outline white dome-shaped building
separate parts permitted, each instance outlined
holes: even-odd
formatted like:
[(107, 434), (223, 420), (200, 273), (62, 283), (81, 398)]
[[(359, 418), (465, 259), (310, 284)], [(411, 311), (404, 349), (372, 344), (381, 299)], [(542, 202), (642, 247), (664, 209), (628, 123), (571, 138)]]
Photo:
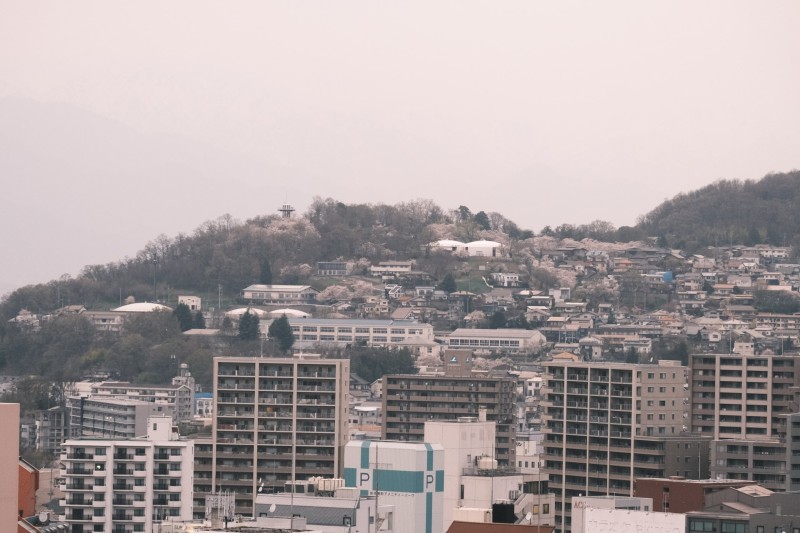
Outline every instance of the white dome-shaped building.
[(447, 239), (443, 239), (430, 244), (431, 248), (441, 250), (455, 252), (463, 251), (465, 247), (464, 243), (460, 241)]
[(267, 311), (261, 309), (255, 308), (251, 308), (244, 307), (240, 308), (237, 308), (226, 312), (225, 315), (232, 319), (237, 320), (249, 310), (251, 314), (255, 314), (260, 318), (264, 318), (268, 317)]
[(173, 309), (167, 306), (161, 304), (145, 302), (138, 302), (129, 304), (113, 309), (113, 311), (118, 312), (141, 313), (159, 311), (173, 311)]
[(308, 318), (312, 316), (308, 313), (295, 309), (285, 308), (287, 309), (281, 309), (273, 310), (268, 313), (271, 318), (279, 318), (285, 314), (288, 318)]
[(505, 250), (502, 244), (495, 241), (479, 240), (466, 243), (464, 246), (469, 256), (486, 257), (501, 257), (505, 256)]

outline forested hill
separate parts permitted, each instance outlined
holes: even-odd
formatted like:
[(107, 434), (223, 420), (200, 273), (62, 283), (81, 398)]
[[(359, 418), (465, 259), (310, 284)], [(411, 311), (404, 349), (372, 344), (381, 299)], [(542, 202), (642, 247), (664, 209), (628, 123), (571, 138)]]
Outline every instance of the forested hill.
[(23, 287), (7, 295), (0, 304), (0, 338), (4, 323), (23, 309), (36, 313), (47, 313), (68, 304), (79, 304), (91, 309), (105, 309), (118, 306), (121, 299), (132, 296), (138, 301), (161, 300), (172, 304), (181, 290), (215, 300), (220, 289), (228, 300), (248, 285), (255, 283), (305, 283), (316, 269), (316, 261), (343, 259), (365, 259), (369, 261), (418, 258), (425, 254), (425, 245), (441, 238), (455, 238), (466, 242), (483, 238), (501, 241), (507, 244), (532, 237), (533, 231), (524, 231), (498, 213), (472, 212), (464, 205), (453, 211), (445, 211), (429, 200), (418, 200), (391, 205), (347, 204), (331, 199), (316, 199), (306, 212), (287, 219), (276, 215), (261, 216), (242, 222), (229, 215), (204, 223), (191, 234), (180, 234), (175, 237), (158, 236), (134, 256), (110, 264), (86, 266), (77, 278), (66, 277), (42, 284)]
[(638, 228), (648, 235), (657, 236), (661, 245), (692, 251), (708, 246), (736, 244), (754, 244), (765, 243), (782, 246), (800, 245), (800, 170), (787, 173), (769, 175), (758, 181), (739, 181), (721, 180), (693, 192), (680, 194), (666, 201), (641, 218)]
[[(131, 295), (138, 301), (161, 301), (173, 304), (180, 292), (193, 293), (215, 301), (220, 290), (228, 301), (251, 283), (307, 283), (318, 261), (342, 259), (375, 261), (425, 258), (427, 244), (439, 239), (455, 239), (466, 242), (487, 238), (508, 245), (519, 263), (533, 268), (538, 238), (631, 242), (657, 237), (657, 244), (690, 252), (714, 245), (767, 243), (800, 247), (800, 171), (765, 176), (761, 181), (720, 181), (693, 192), (680, 194), (643, 216), (638, 226), (616, 228), (608, 222), (598, 221), (582, 225), (563, 224), (542, 229), (537, 236), (496, 212), (472, 211), (465, 206), (446, 211), (428, 199), (392, 204), (347, 204), (331, 199), (316, 198), (306, 212), (285, 220), (276, 214), (257, 217), (243, 222), (229, 215), (204, 223), (191, 234), (156, 237), (133, 257), (104, 265), (86, 266), (79, 276), (23, 287), (0, 300), (0, 338), (8, 321), (23, 308), (40, 315), (69, 304), (79, 304), (91, 309), (107, 309), (119, 305), (121, 300)], [(430, 271), (437, 280), (442, 272)]]

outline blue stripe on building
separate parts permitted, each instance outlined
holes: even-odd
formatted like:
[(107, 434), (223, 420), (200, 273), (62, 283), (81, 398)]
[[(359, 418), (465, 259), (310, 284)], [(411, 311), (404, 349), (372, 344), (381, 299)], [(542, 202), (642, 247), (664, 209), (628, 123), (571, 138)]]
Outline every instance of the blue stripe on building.
[(424, 443), (424, 445), (427, 451), (427, 470), (429, 471), (433, 470), (434, 466), (434, 457), (432, 445), (428, 443)]
[(435, 482), (435, 492), (443, 492), (444, 488), (444, 480), (445, 478), (443, 470), (438, 470), (435, 474), (436, 477)]
[(375, 469), (373, 472), (375, 490), (391, 492), (420, 493), (424, 492), (424, 473), (419, 471), (403, 471), (393, 470)]
[(354, 468), (344, 468), (344, 478), (346, 487), (356, 487), (357, 470)]
[(428, 492), (426, 495), (426, 514), (425, 518), (426, 528), (426, 533), (432, 533), (432, 528), (433, 494)]
[(371, 441), (365, 441), (362, 443), (361, 458), (361, 469), (369, 469), (369, 457), (370, 447)]

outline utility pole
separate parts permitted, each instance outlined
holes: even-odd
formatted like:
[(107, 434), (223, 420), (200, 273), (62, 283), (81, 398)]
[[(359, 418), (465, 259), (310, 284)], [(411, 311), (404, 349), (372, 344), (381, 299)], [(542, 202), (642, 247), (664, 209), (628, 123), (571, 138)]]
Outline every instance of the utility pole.
[(154, 257), (152, 261), (153, 263), (153, 282), (154, 298), (153, 302), (156, 303), (157, 301), (156, 279), (156, 275), (157, 259)]

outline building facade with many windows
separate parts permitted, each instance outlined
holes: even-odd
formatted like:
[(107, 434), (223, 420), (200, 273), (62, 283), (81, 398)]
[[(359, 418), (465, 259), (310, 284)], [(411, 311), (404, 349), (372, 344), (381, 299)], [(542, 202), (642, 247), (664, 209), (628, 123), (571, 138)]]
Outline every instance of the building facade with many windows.
[[(571, 497), (576, 496), (614, 495), (632, 496), (634, 488), (634, 479), (638, 477), (657, 477), (665, 474), (668, 442), (679, 447), (698, 442), (698, 437), (680, 435), (684, 424), (685, 368), (675, 361), (663, 361), (659, 364), (591, 363), (569, 360), (558, 360), (545, 363), (546, 372), (542, 403), (544, 410), (545, 434), (543, 458), (551, 492), (555, 492), (557, 523), (562, 531), (569, 531), (571, 526)], [(689, 464), (679, 473), (692, 475), (699, 467), (695, 462)]]
[(495, 458), (501, 466), (512, 466), (516, 464), (516, 413), (515, 409), (516, 391), (516, 382), (513, 378), (490, 376), (484, 373), (473, 373), (465, 375), (384, 375), (382, 406), (384, 417), (382, 435), (383, 439), (423, 442), (426, 421), (455, 421), (461, 417), (478, 417), (481, 408), (485, 408), (487, 421), (497, 423)]
[(429, 324), (418, 322), (414, 320), (348, 319), (292, 318), (287, 318), (295, 337), (295, 343), (294, 347), (299, 348), (322, 345), (344, 347), (348, 345), (389, 346), (407, 346), (412, 347), (415, 343), (421, 345), (434, 343), (433, 327)]
[(793, 355), (695, 354), (690, 357), (691, 429), (714, 439), (711, 452), (711, 476), (756, 481), (772, 491), (784, 491), (792, 488), (791, 469), (786, 467), (793, 463), (793, 448), (797, 446), (793, 437), (797, 408), (795, 394), (800, 384), (800, 357)]
[[(282, 492), (287, 482), (305, 480), (314, 476), (341, 477), (343, 447), (348, 438), (348, 422), (349, 360), (323, 359), (317, 354), (298, 354), (291, 358), (214, 357), (214, 407), (211, 454), (198, 463), (197, 488), (235, 492), (237, 514), (253, 516), (255, 493)], [(195, 500), (198, 504), (205, 494), (196, 491)]]
[(179, 440), (173, 429), (171, 417), (152, 417), (148, 422), (148, 435), (144, 438), (119, 440), (85, 439), (68, 440), (64, 445), (64, 452), (61, 457), (64, 499), (60, 502), (64, 509), (64, 519), (70, 525), (72, 533), (100, 532), (125, 533), (154, 531), (155, 524), (171, 520), (191, 520), (194, 449), (192, 441)]

